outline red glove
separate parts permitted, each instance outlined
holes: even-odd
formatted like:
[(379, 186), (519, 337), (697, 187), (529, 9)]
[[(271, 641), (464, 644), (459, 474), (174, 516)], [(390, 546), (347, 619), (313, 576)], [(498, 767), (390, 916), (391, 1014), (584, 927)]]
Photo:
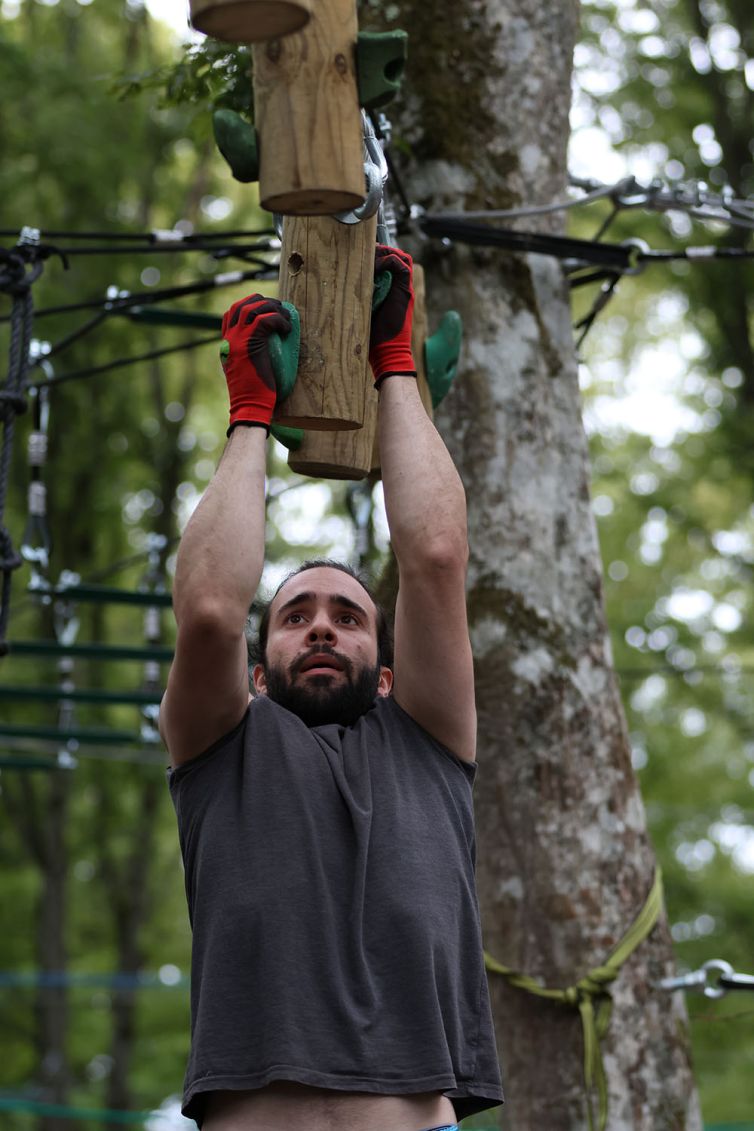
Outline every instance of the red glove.
[(385, 376), (394, 375), (416, 377), (417, 373), (411, 349), (412, 324), (414, 301), (412, 278), (413, 262), (411, 256), (401, 250), (383, 245), (377, 245), (375, 261), (375, 278), (380, 272), (389, 271), (392, 277), (392, 283), (385, 299), (372, 313), (369, 358), (377, 389)]
[(228, 435), (237, 424), (260, 425), (269, 430), (277, 395), (276, 383), (268, 346), (270, 333), (288, 334), (291, 328), (291, 316), (278, 300), (254, 294), (234, 304), (224, 315), (222, 325), (221, 361), (227, 382), (230, 400), (230, 423)]

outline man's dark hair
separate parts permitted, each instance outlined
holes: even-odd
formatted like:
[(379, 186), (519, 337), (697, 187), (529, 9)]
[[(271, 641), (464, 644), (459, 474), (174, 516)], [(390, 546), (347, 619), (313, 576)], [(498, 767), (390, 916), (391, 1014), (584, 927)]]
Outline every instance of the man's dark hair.
[(370, 582), (365, 575), (346, 564), (332, 559), (312, 559), (304, 562), (297, 568), (286, 575), (276, 588), (275, 592), (263, 608), (255, 638), (249, 641), (248, 652), (250, 665), (260, 664), (266, 666), (266, 652), (271, 606), (275, 598), (288, 581), (301, 573), (314, 568), (327, 568), (336, 569), (354, 578), (365, 590), (375, 605), (376, 611), (377, 646), (377, 661), (379, 665), (393, 668), (393, 637), (392, 628), (384, 610), (376, 600)]

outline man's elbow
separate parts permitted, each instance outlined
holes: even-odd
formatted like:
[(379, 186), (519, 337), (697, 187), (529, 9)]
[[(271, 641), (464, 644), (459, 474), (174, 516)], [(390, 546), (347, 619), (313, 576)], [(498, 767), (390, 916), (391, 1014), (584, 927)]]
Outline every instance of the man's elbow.
[(465, 579), (469, 557), (469, 548), (465, 530), (441, 535), (434, 535), (424, 539), (418, 549), (413, 563), (424, 576), (430, 575), (439, 578), (453, 578), (457, 576)]
[(179, 635), (185, 639), (191, 639), (198, 644), (211, 640), (227, 640), (238, 637), (244, 631), (247, 612), (241, 605), (207, 596), (201, 599), (176, 605), (175, 613)]

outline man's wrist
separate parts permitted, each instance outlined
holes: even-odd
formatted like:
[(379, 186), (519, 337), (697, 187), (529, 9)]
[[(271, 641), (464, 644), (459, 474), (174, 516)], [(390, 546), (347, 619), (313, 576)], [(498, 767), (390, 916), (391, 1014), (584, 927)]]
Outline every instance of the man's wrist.
[(389, 370), (375, 377), (374, 385), (375, 389), (379, 392), (384, 381), (392, 377), (412, 378), (416, 381), (417, 377), (417, 370)]
[(229, 438), (236, 427), (249, 428), (261, 428), (265, 430), (267, 437), (270, 433), (270, 425), (262, 421), (254, 420), (247, 420), (242, 419), (238, 420), (231, 420), (230, 424), (225, 435)]

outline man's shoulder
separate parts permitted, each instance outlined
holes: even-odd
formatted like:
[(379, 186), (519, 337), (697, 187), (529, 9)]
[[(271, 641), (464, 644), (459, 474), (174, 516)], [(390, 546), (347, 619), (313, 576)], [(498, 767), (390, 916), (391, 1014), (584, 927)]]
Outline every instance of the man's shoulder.
[(370, 716), (375, 726), (382, 731), (386, 741), (399, 741), (413, 752), (423, 748), (431, 754), (438, 753), (444, 756), (463, 769), (467, 777), (473, 781), (477, 767), (476, 761), (462, 759), (436, 738), (402, 706), (391, 694), (378, 699), (364, 718)]

